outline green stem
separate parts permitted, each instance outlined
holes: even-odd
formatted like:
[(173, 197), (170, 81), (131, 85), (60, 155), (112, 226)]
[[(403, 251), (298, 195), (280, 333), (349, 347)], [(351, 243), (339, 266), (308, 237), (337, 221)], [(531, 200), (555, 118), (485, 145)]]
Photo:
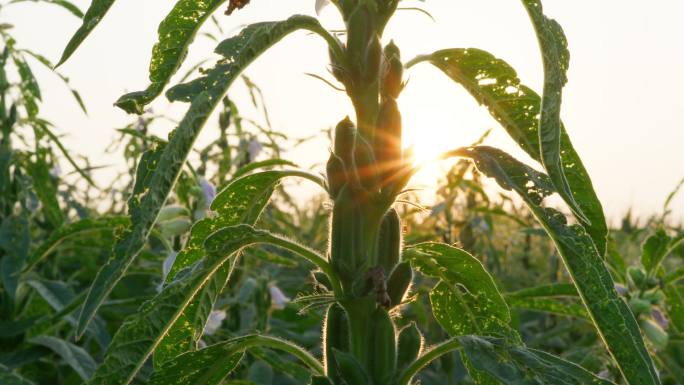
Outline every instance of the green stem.
[(235, 351), (245, 350), (256, 346), (269, 348), (283, 351), (292, 355), (298, 359), (313, 371), (317, 375), (324, 375), (324, 369), (322, 363), (311, 354), (303, 348), (289, 341), (272, 336), (258, 335), (254, 334), (236, 338), (225, 343), (234, 346)]
[(459, 349), (462, 347), (460, 341), (457, 339), (452, 339), (443, 342), (435, 346), (421, 355), (403, 371), (396, 385), (408, 385), (412, 378), (426, 366), (436, 359), (443, 355)]

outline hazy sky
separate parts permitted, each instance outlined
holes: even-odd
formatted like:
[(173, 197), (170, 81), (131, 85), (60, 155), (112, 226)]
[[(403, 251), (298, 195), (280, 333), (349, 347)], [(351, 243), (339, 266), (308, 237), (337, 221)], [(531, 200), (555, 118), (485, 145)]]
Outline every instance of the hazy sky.
[[(546, 13), (561, 22), (569, 41), (572, 58), (562, 114), (566, 127), (591, 176), (608, 215), (614, 220), (631, 207), (641, 214), (659, 212), (668, 193), (684, 175), (684, 97), (684, 22), (684, 1), (680, 0), (545, 0)], [(147, 67), (158, 23), (175, 2), (167, 0), (118, 0), (103, 22), (62, 70), (82, 93), (89, 109), (89, 116), (84, 116), (55, 78), (44, 71), (37, 71), (44, 85), (43, 113), (67, 134), (69, 147), (102, 163), (121, 163), (120, 158), (102, 156), (103, 149), (115, 138), (115, 129), (126, 125), (132, 118), (111, 105), (122, 93), (147, 87)], [(518, 0), (426, 0), (424, 7), (437, 19), (436, 23), (418, 12), (402, 11), (389, 26), (386, 38), (396, 40), (406, 60), (441, 48), (478, 47), (497, 55), (516, 68), (523, 82), (539, 92), (543, 78), (537, 42), (522, 6)], [(294, 136), (308, 136), (334, 124), (351, 111), (344, 95), (303, 74), (309, 72), (326, 75), (327, 54), (323, 42), (312, 36), (300, 33), (288, 38), (254, 64), (246, 73), (263, 88), (275, 128)], [(437, 151), (469, 144), (490, 127), (495, 129), (487, 144), (503, 147), (524, 159), (501, 128), (464, 91), (429, 65), (422, 65), (409, 72), (410, 83), (399, 101), (405, 118), (406, 142)], [(14, 5), (3, 10), (3, 21), (14, 23), (19, 45), (41, 52), (56, 61), (79, 21), (58, 7), (43, 5)], [(217, 13), (227, 35), (254, 21), (283, 19), (294, 13), (314, 14), (314, 0), (253, 0), (252, 4), (229, 18)], [(323, 139), (299, 147), (287, 157), (304, 165), (327, 159), (327, 144)], [(191, 51), (188, 64), (210, 55), (214, 45), (201, 38)], [(154, 109), (178, 117), (182, 107), (170, 107), (163, 98), (153, 104)], [(338, 15), (330, 7), (322, 15), (325, 26), (339, 27)], [(673, 204), (680, 219), (684, 216), (684, 193)], [(245, 92), (238, 86), (230, 94), (239, 103)], [(424, 5), (420, 2), (407, 0), (405, 6)], [(89, 0), (74, 1), (85, 9)], [(424, 176), (419, 182), (428, 183), (430, 176)]]

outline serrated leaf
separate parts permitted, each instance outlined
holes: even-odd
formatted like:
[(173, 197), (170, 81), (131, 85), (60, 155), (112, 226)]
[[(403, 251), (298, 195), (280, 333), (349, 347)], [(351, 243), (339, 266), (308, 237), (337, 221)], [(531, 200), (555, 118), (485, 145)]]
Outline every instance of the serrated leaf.
[(212, 15), (217, 8), (226, 2), (226, 0), (178, 0), (171, 11), (160, 24), (158, 30), (158, 40), (153, 47), (151, 61), (149, 67), (149, 79), (151, 83), (145, 90), (125, 94), (118, 99), (116, 105), (129, 113), (142, 114), (144, 107), (155, 99), (160, 94), (186, 58), (189, 46), (197, 33), (206, 20)]
[(64, 242), (70, 239), (96, 232), (100, 232), (109, 230), (113, 232), (117, 229), (121, 229), (130, 225), (130, 219), (127, 217), (103, 217), (101, 218), (86, 218), (74, 223), (66, 224), (51, 232), (49, 237), (38, 246), (31, 254), (28, 258), (28, 266), (24, 269), (24, 273), (28, 273), (60, 246)]
[(566, 37), (560, 25), (554, 20), (544, 16), (541, 0), (522, 0), (536, 32), (542, 54), (544, 73), (544, 88), (542, 97), (538, 131), (541, 157), (542, 163), (557, 190), (571, 208), (583, 222), (590, 223), (575, 200), (563, 167), (561, 157), (561, 118), (562, 90), (567, 82), (567, 72), (569, 67), (570, 55), (568, 50)]
[(223, 380), (237, 364), (242, 352), (257, 347), (261, 347), (279, 350), (292, 354), (305, 364), (315, 374), (322, 375), (324, 370), (321, 363), (307, 351), (293, 343), (276, 337), (257, 335), (246, 335), (193, 352), (186, 353), (169, 362), (159, 371), (155, 372), (150, 381), (149, 385), (199, 384), (216, 385), (221, 384)]
[(53, 351), (63, 359), (67, 364), (73, 368), (84, 381), (87, 381), (92, 375), (95, 370), (96, 364), (92, 357), (82, 348), (64, 340), (50, 336), (41, 335), (33, 338), (29, 342), (29, 343), (46, 347)]
[[(538, 127), (542, 101), (538, 94), (521, 83), (515, 70), (503, 60), (499, 59), (487, 52), (473, 48), (466, 49), (449, 49), (436, 52), (431, 55), (417, 58), (409, 66), (426, 60), (441, 70), (454, 81), (460, 84), (481, 104), (486, 106), (492, 117), (496, 119), (525, 152), (538, 162), (542, 161), (539, 142)], [(561, 124), (560, 154), (562, 167), (571, 189), (574, 199), (591, 224), (584, 223), (601, 255), (605, 254), (607, 243), (606, 239), (608, 231), (602, 206), (595, 192), (590, 178), (563, 125)]]
[(66, 61), (75, 51), (100, 22), (104, 17), (116, 0), (92, 0), (91, 4), (83, 17), (83, 22), (67, 44), (61, 57), (56, 66), (58, 67)]
[(169, 141), (154, 162), (157, 166), (145, 173), (145, 183), (139, 182), (147, 188), (137, 188), (128, 203), (133, 226), (128, 233), (115, 247), (114, 253), (107, 263), (98, 273), (90, 289), (79, 320), (77, 335), (81, 335), (101, 304), (124, 274), (144, 245), (159, 213), (180, 174), (181, 169), (199, 133), (211, 114), (234, 81), (250, 63), (287, 34), (297, 29), (301, 21), (294, 17), (280, 23), (276, 23), (264, 32), (259, 33), (255, 39), (249, 39), (234, 50), (232, 61), (218, 65), (215, 69), (211, 70), (206, 81), (201, 81), (199, 88), (195, 88), (190, 108), (176, 130), (171, 135)]
[(502, 384), (510, 385), (615, 385), (610, 381), (599, 377), (575, 364), (544, 352), (526, 348), (518, 345), (508, 345), (504, 340), (475, 336), (463, 336), (458, 338), (462, 345), (467, 356), (476, 368), (486, 372), (498, 379)]
[[(197, 222), (191, 229), (190, 237), (185, 246), (179, 253), (166, 280), (171, 281), (178, 271), (199, 261), (205, 254), (203, 243), (212, 232), (224, 227), (240, 224), (255, 224), (264, 208), (269, 201), (275, 189), (283, 178), (294, 176), (311, 175), (301, 171), (293, 170), (289, 171), (269, 171), (258, 173), (235, 179), (216, 196), (211, 207), (215, 215)], [(225, 266), (214, 275), (209, 283), (183, 313), (156, 350), (154, 357), (155, 368), (185, 352), (196, 349), (207, 319), (219, 294), (225, 285), (229, 273)]]
[(189, 82), (172, 87), (166, 94), (168, 99), (172, 101), (190, 101), (206, 89), (214, 87), (228, 81), (233, 82), (243, 68), (247, 66), (260, 54), (265, 51), (291, 33), (303, 29), (309, 30), (329, 39), (329, 35), (315, 18), (303, 15), (294, 15), (286, 20), (280, 21), (255, 23), (246, 27), (237, 35), (221, 42), (217, 47), (215, 51), (226, 59), (221, 61), (204, 76)]
[(244, 248), (257, 243), (271, 244), (305, 256), (318, 255), (315, 251), (284, 238), (265, 231), (255, 229), (245, 224), (224, 228), (213, 233), (205, 242), (206, 256), (201, 260), (177, 273), (173, 281), (164, 287), (161, 293), (143, 304), (137, 313), (127, 318), (114, 337), (105, 357), (105, 361), (97, 370), (89, 385), (127, 385), (133, 381), (145, 362), (153, 352), (161, 340), (178, 320), (190, 303), (226, 262), (233, 265), (237, 259), (237, 252)]
[(489, 147), (481, 146), (459, 151), (460, 155), (472, 158), (480, 171), (489, 177), (494, 178), (503, 189), (515, 191), (524, 201), (536, 218), (552, 239), (562, 258), (589, 313), (598, 332), (628, 383), (632, 385), (650, 385), (661, 384), (652, 360), (647, 351), (636, 320), (626, 304), (615, 291), (614, 284), (602, 257), (591, 238), (581, 225), (568, 225), (566, 217), (556, 210), (542, 206), (543, 200), (555, 192), (549, 177), (521, 163), (502, 151)]
[[(405, 260), (409, 260), (415, 269), (425, 275), (441, 280), (430, 293), (430, 300), (434, 317), (446, 332), (451, 336), (473, 334), (499, 336), (519, 342), (519, 337), (514, 329), (510, 326), (511, 318), (509, 308), (491, 276), (479, 260), (463, 250), (442, 243), (423, 243), (405, 249), (402, 256)], [(479, 385), (497, 384), (495, 380), (485, 373), (473, 369), (468, 361), (469, 371)]]

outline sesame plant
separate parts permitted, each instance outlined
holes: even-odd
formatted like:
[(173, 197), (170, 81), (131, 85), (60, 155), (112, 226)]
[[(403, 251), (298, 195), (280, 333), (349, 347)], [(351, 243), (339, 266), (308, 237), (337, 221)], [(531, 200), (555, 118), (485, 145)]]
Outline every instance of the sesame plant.
[[(660, 384), (659, 376), (634, 316), (617, 292), (605, 261), (607, 228), (602, 208), (583, 165), (560, 118), (562, 94), (570, 57), (560, 24), (544, 16), (540, 0), (521, 0), (538, 38), (544, 65), (544, 88), (541, 96), (520, 82), (514, 69), (493, 54), (474, 48), (445, 49), (404, 62), (398, 45), (382, 36), (399, 5), (399, 0), (330, 0), (346, 24), (344, 32), (327, 31), (316, 18), (302, 15), (250, 25), (217, 45), (215, 52), (223, 58), (196, 78), (167, 89), (168, 100), (188, 103), (187, 113), (166, 141), (150, 147), (140, 158), (128, 207), (130, 223), (118, 236), (109, 259), (98, 272), (86, 296), (78, 318), (76, 337), (84, 334), (119, 281), (138, 258), (160, 218), (199, 133), (235, 80), (254, 60), (287, 35), (303, 29), (327, 42), (331, 73), (346, 92), (355, 110), (354, 116), (338, 118), (324, 177), (301, 169), (263, 170), (257, 166), (227, 184), (211, 202), (211, 214), (195, 223), (177, 255), (158, 294), (149, 299), (119, 327), (88, 384), (221, 384), (249, 351), (256, 349), (280, 350), (294, 357), (308, 370), (311, 385), (410, 385), (422, 368), (449, 352), (460, 351), (472, 381), (479, 384), (608, 384), (612, 382), (558, 356), (528, 348), (512, 324), (509, 297), (503, 295), (483, 263), (467, 251), (445, 243), (402, 244), (401, 220), (394, 206), (415, 171), (409, 151), (402, 150), (402, 125), (398, 99), (405, 85), (405, 70), (429, 63), (466, 90), (482, 104), (537, 165), (527, 166), (499, 149), (477, 145), (443, 154), (471, 160), (482, 175), (492, 178), (504, 189), (516, 193), (552, 239), (574, 285), (533, 287), (537, 294), (572, 290), (616, 369), (614, 381), (634, 385)], [(200, 341), (213, 308), (248, 249), (264, 245), (289, 251), (314, 265), (319, 291), (303, 299), (311, 306), (326, 308), (318, 355), (288, 340), (263, 333), (242, 335), (202, 347)], [(160, 26), (150, 65), (150, 85), (144, 90), (123, 95), (115, 104), (130, 113), (142, 113), (149, 103), (160, 96), (183, 61), (195, 34), (217, 9), (227, 5), (227, 15), (248, 5), (249, 0), (179, 0)], [(326, 192), (331, 204), (327, 249), (314, 248), (256, 226), (259, 216), (283, 178), (303, 178)], [(437, 281), (429, 292), (432, 314), (449, 338), (428, 347), (415, 323), (397, 328), (404, 304), (411, 301), (410, 288), (415, 274)], [(59, 63), (66, 61), (112, 6), (115, 0), (94, 0)], [(569, 215), (544, 204), (549, 196), (560, 197)]]

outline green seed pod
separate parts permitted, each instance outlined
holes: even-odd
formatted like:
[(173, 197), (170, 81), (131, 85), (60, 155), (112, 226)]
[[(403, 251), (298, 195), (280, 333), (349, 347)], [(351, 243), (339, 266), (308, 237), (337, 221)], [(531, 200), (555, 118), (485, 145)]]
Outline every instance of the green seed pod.
[(192, 221), (185, 217), (180, 217), (178, 218), (158, 223), (160, 227), (162, 234), (168, 236), (176, 236), (181, 235), (188, 231), (192, 226)]
[(650, 319), (641, 320), (640, 323), (642, 330), (644, 334), (657, 350), (662, 350), (666, 348), (669, 342), (669, 338), (667, 332), (662, 328), (653, 320), (649, 318)]
[(339, 193), (341, 189), (347, 182), (347, 178), (345, 168), (341, 158), (335, 154), (331, 153), (328, 161), (326, 167), (329, 195), (334, 199)]
[(189, 216), (190, 212), (184, 207), (179, 205), (169, 205), (171, 206), (166, 206), (161, 209), (158, 216), (157, 221), (162, 222), (166, 221), (182, 216)]
[(377, 308), (372, 317), (372, 324), (373, 330), (371, 337), (373, 340), (371, 348), (371, 363), (370, 367), (371, 375), (374, 384), (381, 385), (386, 385), (396, 372), (397, 364), (397, 350), (396, 333), (394, 325), (387, 311), (383, 308)]
[(364, 62), (366, 58), (366, 52), (371, 39), (371, 35), (373, 30), (373, 18), (366, 6), (357, 6), (351, 13), (347, 20), (347, 48), (348, 56), (351, 68), (355, 77), (359, 77), (361, 69), (365, 67)]
[(635, 315), (646, 313), (651, 313), (651, 304), (649, 301), (636, 297), (632, 297), (628, 302), (629, 307)]
[(402, 118), (395, 99), (390, 98), (383, 101), (380, 108), (374, 142), (374, 147), (379, 168), (382, 174), (383, 185), (387, 185), (394, 179), (395, 175), (402, 166)]
[(378, 166), (374, 154), (373, 149), (366, 139), (361, 136), (357, 136), (354, 151), (354, 169), (355, 177), (359, 184), (367, 190), (372, 191), (376, 190), (380, 183), (380, 176), (378, 170)]
[(361, 385), (371, 385), (373, 384), (368, 374), (354, 356), (348, 353), (333, 348), (332, 351), (340, 374), (346, 384)]
[(628, 276), (631, 280), (634, 286), (640, 288), (643, 284), (646, 278), (646, 275), (644, 271), (640, 267), (634, 266), (630, 266), (627, 270)]
[(344, 285), (348, 285), (357, 278), (362, 270), (363, 259), (363, 255), (359, 255), (357, 248), (359, 241), (358, 237), (359, 229), (357, 222), (361, 215), (360, 210), (349, 188), (346, 184), (340, 190), (339, 194), (335, 199), (332, 216), (330, 243), (330, 253), (332, 266), (340, 277)]
[(331, 378), (337, 385), (339, 382), (340, 374), (334, 360), (333, 349), (345, 351), (349, 350), (349, 329), (347, 316), (344, 310), (338, 304), (333, 304), (328, 308), (323, 327), (324, 365), (327, 377)]
[(424, 341), (421, 333), (414, 322), (411, 322), (408, 326), (404, 327), (399, 333), (398, 340), (398, 359), (397, 363), (399, 370), (403, 370), (414, 361), (418, 357), (422, 350)]
[(365, 70), (364, 79), (368, 82), (376, 82), (380, 74), (381, 67), (383, 58), (383, 52), (381, 43), (379, 37), (375, 36), (370, 41), (366, 50), (365, 57)]
[(333, 383), (328, 377), (320, 376), (312, 376), (311, 378), (310, 385), (333, 385)]
[(356, 140), (357, 131), (354, 124), (348, 116), (336, 125), (334, 136), (334, 152), (342, 161), (345, 168), (350, 169), (353, 164), (353, 160), (354, 148)]
[(378, 239), (378, 246), (377, 265), (382, 266), (387, 275), (393, 270), (400, 258), (402, 238), (401, 221), (398, 213), (394, 208), (390, 208), (383, 218)]
[(389, 277), (387, 284), (387, 292), (390, 298), (391, 307), (399, 306), (403, 300), (408, 291), (413, 278), (413, 271), (410, 262), (406, 261), (397, 265)]
[(382, 86), (382, 93), (384, 97), (397, 99), (403, 88), (403, 75), (404, 69), (399, 49), (392, 40), (384, 49), (384, 56), (386, 63)]

